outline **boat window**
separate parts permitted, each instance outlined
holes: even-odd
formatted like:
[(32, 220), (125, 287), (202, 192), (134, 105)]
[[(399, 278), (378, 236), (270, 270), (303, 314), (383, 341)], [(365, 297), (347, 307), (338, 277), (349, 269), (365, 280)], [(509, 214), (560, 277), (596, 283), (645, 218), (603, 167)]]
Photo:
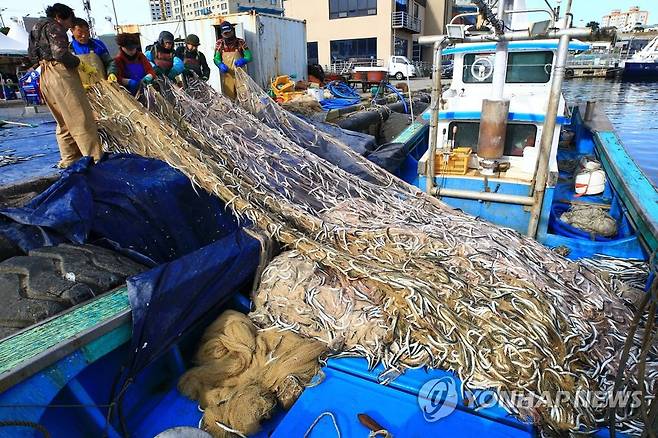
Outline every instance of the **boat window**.
[(506, 81), (508, 83), (545, 83), (550, 80), (553, 57), (553, 52), (548, 51), (542, 52), (512, 52), (508, 54), (508, 63)]
[[(543, 51), (541, 52), (510, 52), (508, 55), (508, 61), (506, 79), (506, 83), (547, 83), (550, 79), (553, 56), (553, 52), (549, 51)], [(466, 83), (491, 83), (493, 75), (494, 63), (495, 54), (466, 54), (464, 57), (463, 72), (463, 81)]]
[[(508, 123), (506, 131), (506, 140), (503, 154), (507, 156), (523, 156), (523, 149), (526, 147), (534, 147), (536, 142), (537, 126), (530, 124)], [(450, 123), (448, 131), (448, 140), (452, 140), (454, 127), (457, 127), (454, 147), (470, 147), (476, 154), (478, 144), (480, 123), (473, 121), (467, 121), (463, 122), (454, 122)]]

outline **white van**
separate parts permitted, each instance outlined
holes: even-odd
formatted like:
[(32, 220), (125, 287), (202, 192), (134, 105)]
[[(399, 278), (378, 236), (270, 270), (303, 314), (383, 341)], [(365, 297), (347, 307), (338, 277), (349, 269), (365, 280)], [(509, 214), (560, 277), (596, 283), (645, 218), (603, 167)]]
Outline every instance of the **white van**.
[(417, 70), (405, 56), (391, 56), (388, 63), (388, 67), (379, 67), (375, 66), (369, 67), (355, 67), (353, 71), (358, 72), (378, 71), (387, 70), (389, 77), (394, 77), (398, 80), (402, 80), (408, 77), (412, 78), (418, 76)]
[(418, 74), (416, 69), (408, 59), (407, 57), (403, 56), (391, 56), (388, 65), (388, 74), (398, 80), (402, 80), (408, 77), (416, 77)]

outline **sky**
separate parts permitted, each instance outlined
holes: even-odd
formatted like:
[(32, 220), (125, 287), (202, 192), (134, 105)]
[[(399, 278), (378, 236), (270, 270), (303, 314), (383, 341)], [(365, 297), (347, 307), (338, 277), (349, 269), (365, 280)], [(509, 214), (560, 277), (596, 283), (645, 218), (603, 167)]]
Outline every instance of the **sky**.
[[(574, 25), (581, 26), (590, 21), (601, 22), (601, 18), (613, 8), (626, 10), (631, 6), (639, 6), (642, 10), (649, 10), (649, 24), (658, 23), (658, 0), (573, 0)], [(10, 17), (23, 16), (29, 14), (33, 16), (43, 15), (43, 11), (46, 6), (55, 2), (57, 0), (3, 0), (0, 8), (5, 24), (11, 25)], [(119, 24), (146, 23), (150, 21), (149, 5), (148, 0), (115, 0), (116, 10)], [(95, 19), (97, 31), (100, 34), (113, 32), (112, 24), (104, 17), (111, 17), (114, 23), (114, 17), (111, 0), (91, 0), (92, 15)], [(82, 0), (58, 0), (74, 8), (77, 15), (85, 18), (82, 4)], [(527, 7), (545, 7), (544, 0), (526, 0)], [(325, 0), (306, 0), (310, 1), (327, 1)], [(555, 1), (551, 0), (552, 5)]]

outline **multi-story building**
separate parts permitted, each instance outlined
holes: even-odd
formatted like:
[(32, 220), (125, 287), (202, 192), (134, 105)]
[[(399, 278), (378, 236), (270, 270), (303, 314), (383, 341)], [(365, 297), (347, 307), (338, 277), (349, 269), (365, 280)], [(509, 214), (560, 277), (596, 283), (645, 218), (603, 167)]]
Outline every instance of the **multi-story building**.
[(431, 60), (431, 47), (424, 50), (417, 43), (419, 36), (441, 34), (452, 2), (447, 0), (284, 0), (285, 15), (291, 18), (307, 20), (308, 62), (326, 65), (350, 59), (371, 60), (388, 60), (392, 55), (405, 56), (415, 61)]
[(637, 6), (629, 8), (625, 13), (618, 9), (613, 10), (602, 18), (602, 27), (615, 27), (620, 30), (625, 31), (632, 30), (636, 25), (645, 26), (648, 22), (648, 11), (641, 10)]
[(150, 9), (151, 17), (152, 21), (165, 21), (172, 18), (172, 9), (171, 0), (149, 0)]
[(212, 15), (224, 15), (255, 10), (261, 13), (268, 13), (282, 16), (283, 12), (282, 0), (172, 0), (173, 14), (172, 19), (186, 19), (196, 17)]

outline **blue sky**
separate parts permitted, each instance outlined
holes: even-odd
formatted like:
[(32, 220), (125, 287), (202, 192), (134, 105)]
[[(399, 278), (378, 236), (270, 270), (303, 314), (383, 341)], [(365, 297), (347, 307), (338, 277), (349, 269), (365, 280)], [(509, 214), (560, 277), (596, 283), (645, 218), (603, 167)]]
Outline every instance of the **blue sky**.
[[(642, 9), (649, 11), (649, 23), (658, 23), (658, 0), (573, 0), (573, 10), (575, 18), (574, 25), (582, 25), (592, 20), (600, 22), (602, 16), (614, 8), (625, 10), (629, 7), (637, 5)], [(0, 9), (7, 8), (2, 13), (5, 23), (10, 26), (10, 17), (26, 15), (42, 15), (44, 7), (58, 0), (44, 1), (46, 0), (3, 0)], [(119, 23), (144, 23), (150, 20), (148, 0), (115, 0)], [(112, 26), (104, 17), (113, 17), (111, 0), (90, 0), (93, 14), (100, 33), (112, 32)], [(84, 17), (82, 0), (59, 0), (73, 7), (78, 15)], [(527, 0), (528, 7), (544, 7), (545, 3), (541, 0)], [(326, 0), (306, 0), (310, 1), (328, 1)]]

